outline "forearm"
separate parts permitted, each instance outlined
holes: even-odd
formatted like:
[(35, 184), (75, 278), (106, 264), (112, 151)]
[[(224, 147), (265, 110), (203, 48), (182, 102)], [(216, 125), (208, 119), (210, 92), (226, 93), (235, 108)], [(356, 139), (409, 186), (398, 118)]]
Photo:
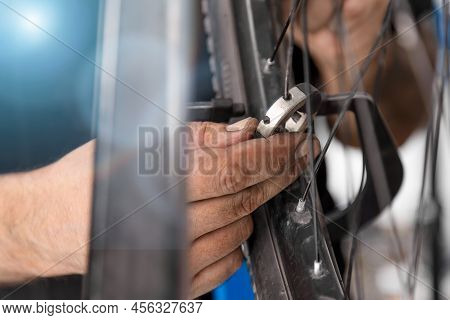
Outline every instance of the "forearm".
[(83, 273), (86, 268), (86, 259), (88, 248), (89, 221), (92, 187), (92, 166), (94, 143), (91, 142), (81, 147), (55, 163), (46, 167), (25, 173), (9, 174), (0, 177), (0, 283), (20, 282), (31, 278), (79, 273)]
[(33, 193), (29, 188), (32, 188), (30, 182), (35, 179), (31, 174), (23, 173), (0, 176), (0, 262), (0, 282), (11, 282), (24, 280), (33, 276), (36, 272), (37, 265), (39, 260), (35, 259), (35, 255), (24, 232), (23, 228), (24, 224), (29, 223)]

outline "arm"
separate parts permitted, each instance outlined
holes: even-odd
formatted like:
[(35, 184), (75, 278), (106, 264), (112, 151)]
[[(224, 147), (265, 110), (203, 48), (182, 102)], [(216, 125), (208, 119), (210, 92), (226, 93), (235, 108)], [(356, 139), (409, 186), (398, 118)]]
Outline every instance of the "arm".
[(93, 164), (94, 142), (90, 142), (74, 151), (53, 164), (39, 169), (24, 173), (7, 174), (0, 177), (0, 283), (11, 283), (24, 281), (36, 277), (44, 277), (68, 274), (82, 274), (87, 268), (86, 258), (89, 246), (85, 245), (88, 240), (93, 173)]
[[(193, 161), (187, 180), (187, 214), (189, 242), (188, 263), (190, 278), (190, 298), (196, 297), (211, 290), (224, 281), (242, 265), (240, 246), (252, 233), (253, 224), (250, 214), (257, 208), (280, 192), (299, 177), (308, 160), (307, 146), (304, 134), (279, 134), (266, 139), (250, 139), (258, 124), (258, 120), (249, 118), (228, 127), (224, 124), (206, 123), (190, 123), (189, 159)], [(90, 142), (67, 155), (52, 165), (29, 172), (0, 176), (0, 283), (20, 282), (38, 277), (86, 273), (89, 242), (90, 207), (92, 194), (94, 142)], [(319, 154), (319, 145), (315, 142), (315, 155)]]

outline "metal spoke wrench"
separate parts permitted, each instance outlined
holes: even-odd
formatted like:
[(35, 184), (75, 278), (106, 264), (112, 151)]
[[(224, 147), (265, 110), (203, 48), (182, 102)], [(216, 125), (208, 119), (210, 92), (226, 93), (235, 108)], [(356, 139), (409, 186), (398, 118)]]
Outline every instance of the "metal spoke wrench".
[(259, 124), (257, 128), (257, 132), (266, 138), (276, 133), (283, 132), (300, 132), (305, 131), (307, 124), (307, 119), (306, 107), (307, 95), (308, 90), (311, 101), (312, 116), (315, 115), (322, 102), (322, 94), (314, 87), (309, 84), (309, 90), (306, 84), (299, 84), (289, 90), (289, 99), (281, 97), (269, 108), (264, 118)]

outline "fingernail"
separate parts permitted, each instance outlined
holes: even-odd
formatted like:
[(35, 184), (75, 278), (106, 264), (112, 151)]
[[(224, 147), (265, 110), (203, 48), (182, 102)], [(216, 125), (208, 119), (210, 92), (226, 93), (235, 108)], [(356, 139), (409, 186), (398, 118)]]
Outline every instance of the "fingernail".
[(246, 128), (248, 124), (252, 118), (250, 117), (247, 118), (242, 120), (241, 120), (233, 124), (227, 126), (226, 129), (227, 132), (232, 132), (241, 131)]

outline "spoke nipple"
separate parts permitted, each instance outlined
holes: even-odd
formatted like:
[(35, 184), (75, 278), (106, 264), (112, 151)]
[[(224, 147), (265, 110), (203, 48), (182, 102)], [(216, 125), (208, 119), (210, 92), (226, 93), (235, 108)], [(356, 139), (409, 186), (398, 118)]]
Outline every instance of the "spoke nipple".
[(296, 210), (299, 214), (300, 213), (304, 211), (306, 202), (301, 199), (300, 199), (297, 205)]
[(266, 74), (270, 73), (272, 67), (275, 63), (275, 61), (270, 58), (268, 59), (267, 59), (265, 64), (264, 66), (264, 70), (263, 70)]
[(286, 101), (290, 101), (292, 98), (292, 96), (289, 92), (287, 95), (283, 96), (283, 99)]
[(315, 276), (319, 276), (321, 274), (322, 270), (322, 263), (323, 262), (315, 260), (317, 261), (314, 261), (314, 274)]

